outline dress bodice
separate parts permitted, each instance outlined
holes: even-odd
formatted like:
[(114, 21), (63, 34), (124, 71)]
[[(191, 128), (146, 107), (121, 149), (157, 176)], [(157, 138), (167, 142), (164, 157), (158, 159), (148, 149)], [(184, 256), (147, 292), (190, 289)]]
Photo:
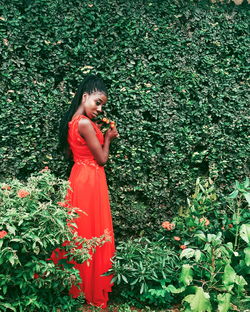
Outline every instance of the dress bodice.
[(68, 124), (68, 142), (70, 146), (71, 150), (73, 154), (73, 158), (74, 162), (89, 161), (95, 161), (93, 156), (84, 139), (80, 134), (78, 128), (78, 124), (81, 119), (89, 119), (96, 133), (96, 136), (102, 146), (104, 143), (104, 137), (101, 131), (98, 126), (87, 117), (83, 115), (76, 115)]

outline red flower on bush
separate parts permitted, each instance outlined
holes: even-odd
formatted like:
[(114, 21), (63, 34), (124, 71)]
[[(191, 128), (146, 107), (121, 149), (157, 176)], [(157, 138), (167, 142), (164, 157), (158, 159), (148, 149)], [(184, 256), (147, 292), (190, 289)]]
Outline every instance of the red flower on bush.
[(205, 226), (207, 226), (211, 223), (210, 222), (207, 218), (203, 217), (201, 219), (200, 217), (200, 221), (199, 219), (200, 223), (204, 223)]
[(3, 190), (10, 190), (12, 188), (8, 185), (5, 185), (0, 188)]
[(57, 202), (58, 205), (62, 207), (67, 207), (66, 203), (64, 202)]
[(187, 248), (187, 246), (185, 245), (180, 245), (180, 248), (183, 249), (183, 250)]
[(172, 237), (175, 239), (173, 240), (180, 241), (181, 239), (181, 238), (177, 236)]
[(23, 198), (31, 194), (27, 191), (22, 189), (18, 191), (17, 195), (19, 198)]
[(174, 229), (175, 227), (175, 225), (174, 224), (169, 222), (170, 221), (166, 221), (162, 223), (162, 227), (167, 230), (169, 230), (169, 231)]
[(36, 279), (40, 278), (38, 277), (40, 276), (36, 273), (35, 272), (33, 278)]
[(43, 173), (42, 172), (49, 170), (49, 168), (50, 167), (46, 166), (39, 172)]
[(8, 233), (5, 231), (0, 231), (0, 239), (5, 237)]
[(233, 224), (228, 224), (229, 229), (230, 228), (233, 228)]

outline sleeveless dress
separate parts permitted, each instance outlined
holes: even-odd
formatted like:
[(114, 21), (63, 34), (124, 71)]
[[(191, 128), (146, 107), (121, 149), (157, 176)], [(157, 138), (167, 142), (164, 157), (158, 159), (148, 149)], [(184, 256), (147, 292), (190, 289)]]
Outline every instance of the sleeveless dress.
[[(112, 219), (110, 208), (108, 191), (104, 167), (98, 165), (94, 158), (85, 141), (78, 132), (78, 122), (83, 118), (90, 120), (100, 144), (104, 145), (104, 137), (97, 125), (84, 115), (77, 115), (69, 123), (68, 140), (73, 156), (74, 164), (69, 179), (71, 189), (68, 190), (66, 197), (67, 204), (73, 207), (77, 207), (84, 213), (78, 212), (79, 217), (73, 221), (77, 224), (77, 232), (78, 236), (88, 239), (104, 235), (109, 239), (102, 246), (97, 248), (90, 261), (81, 264), (75, 263), (75, 266), (79, 271), (82, 282), (79, 286), (71, 286), (70, 295), (75, 298), (83, 294), (88, 304), (91, 304), (102, 308), (106, 308), (108, 299), (108, 292), (111, 292), (111, 282), (112, 276), (100, 276), (111, 268), (111, 259), (115, 253)], [(56, 264), (60, 257), (60, 253), (53, 252), (51, 258)]]

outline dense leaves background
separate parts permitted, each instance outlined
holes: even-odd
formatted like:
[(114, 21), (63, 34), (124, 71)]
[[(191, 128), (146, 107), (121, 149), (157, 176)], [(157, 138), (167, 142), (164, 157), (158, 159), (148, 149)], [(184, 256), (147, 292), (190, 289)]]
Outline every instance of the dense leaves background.
[(210, 176), (222, 192), (226, 192), (235, 179), (241, 179), (249, 174), (249, 86), (247, 62), (249, 40), (248, 31), (249, 6), (246, 1), (240, 6), (202, 1), (159, 1), (139, 0), (134, 3), (121, 0), (90, 1), (76, 0), (22, 0), (1, 1), (0, 29), (2, 76), (0, 84), (1, 95), (0, 114), (0, 167), (1, 181), (14, 176), (24, 179), (34, 172), (48, 165), (59, 177), (66, 178), (71, 166), (62, 158), (57, 149), (57, 136), (60, 117), (69, 104), (78, 84), (88, 72), (98, 73), (103, 76), (110, 90), (109, 101), (105, 109), (108, 115), (117, 122), (121, 138), (113, 145), (110, 160), (106, 168), (110, 190), (115, 229), (118, 235), (137, 234), (141, 231), (148, 233), (165, 218), (185, 205), (186, 197), (192, 192), (197, 176)]

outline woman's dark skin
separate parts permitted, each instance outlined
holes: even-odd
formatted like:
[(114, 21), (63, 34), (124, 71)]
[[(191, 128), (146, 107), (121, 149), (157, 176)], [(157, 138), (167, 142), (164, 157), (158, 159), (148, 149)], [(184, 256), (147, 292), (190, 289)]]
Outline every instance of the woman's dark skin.
[[(86, 142), (97, 163), (101, 166), (105, 165), (108, 159), (109, 153), (109, 148), (111, 141), (120, 136), (115, 126), (111, 129), (108, 129), (105, 135), (104, 145), (102, 146), (96, 136), (95, 131), (89, 119), (82, 119), (79, 121), (78, 128), (79, 132)], [(73, 117), (80, 115), (84, 115), (90, 119), (95, 118), (98, 114), (102, 112), (102, 106), (107, 103), (107, 98), (106, 94), (98, 91), (90, 94), (86, 93), (83, 94), (81, 103)]]

